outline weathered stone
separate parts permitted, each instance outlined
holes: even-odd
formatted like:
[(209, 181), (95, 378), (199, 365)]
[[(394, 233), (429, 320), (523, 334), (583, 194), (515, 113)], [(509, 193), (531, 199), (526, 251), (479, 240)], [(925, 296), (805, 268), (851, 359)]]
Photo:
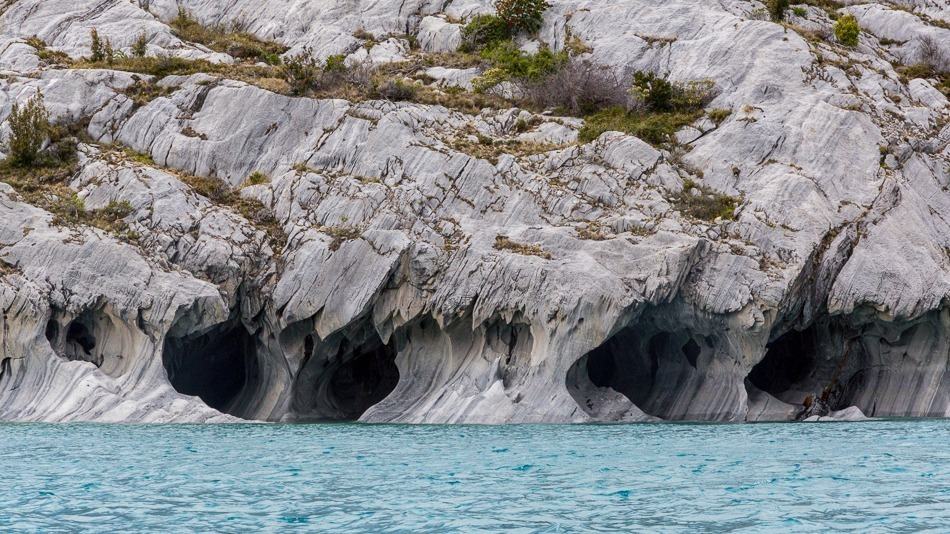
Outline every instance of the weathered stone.
[[(950, 231), (941, 214), (950, 212), (950, 113), (945, 98), (930, 80), (901, 81), (895, 63), (916, 52), (922, 35), (944, 35), (922, 15), (939, 16), (940, 6), (917, 0), (917, 15), (873, 3), (850, 6), (866, 33), (853, 51), (813, 37), (830, 31), (832, 20), (817, 7), (794, 19), (809, 35), (761, 19), (749, 2), (554, 1), (535, 44), (590, 47), (589, 58), (626, 76), (636, 69), (657, 71), (679, 82), (712, 79), (720, 92), (709, 106), (730, 111), (720, 123), (704, 118), (679, 132), (680, 147), (654, 147), (632, 136), (609, 131), (588, 144), (576, 142), (583, 120), (510, 109), (471, 114), (410, 102), (324, 100), (285, 96), (242, 82), (207, 75), (152, 77), (115, 71), (46, 68), (25, 38), (37, 34), (53, 50), (84, 56), (92, 27), (123, 48), (145, 31), (150, 51), (231, 63), (234, 59), (176, 39), (168, 24), (181, 6), (204, 24), (232, 24), (320, 59), (342, 53), (361, 63), (387, 64), (412, 56), (407, 35), (431, 53), (455, 50), (462, 20), (491, 10), (491, 2), (411, 2), (351, 2), (151, 0), (149, 14), (137, 3), (17, 0), (4, 13), (0, 68), (13, 74), (0, 81), (0, 119), (5, 121), (13, 105), (41, 91), (53, 121), (86, 129), (76, 171), (65, 183), (91, 211), (126, 201), (128, 234), (66, 226), (0, 183), (0, 341), (0, 418), (23, 420), (195, 421), (248, 419), (490, 423), (683, 420), (744, 421), (950, 415), (950, 310)], [(682, 202), (715, 192), (736, 200), (734, 217), (698, 218)], [(480, 70), (435, 66), (424, 69), (434, 86), (468, 88)], [(144, 102), (130, 93), (137, 84), (154, 82), (162, 90)], [(885, 38), (907, 43), (877, 46)]]

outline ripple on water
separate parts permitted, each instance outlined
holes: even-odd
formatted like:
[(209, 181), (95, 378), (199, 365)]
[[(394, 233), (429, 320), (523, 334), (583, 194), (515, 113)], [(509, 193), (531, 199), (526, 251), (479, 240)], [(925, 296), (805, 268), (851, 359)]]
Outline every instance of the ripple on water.
[(808, 532), (820, 530), (944, 530), (950, 519), (950, 421), (878, 421), (857, 424), (528, 426), (269, 425), (0, 425), (0, 452), (4, 461), (0, 491), (0, 531), (279, 531), (290, 528), (329, 531), (505, 531), (550, 532), (656, 530), (672, 531), (773, 530)]

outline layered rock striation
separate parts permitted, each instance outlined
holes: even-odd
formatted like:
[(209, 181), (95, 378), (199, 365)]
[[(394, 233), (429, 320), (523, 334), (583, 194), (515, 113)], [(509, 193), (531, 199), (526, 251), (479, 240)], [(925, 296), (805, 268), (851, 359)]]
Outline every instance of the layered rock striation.
[[(302, 52), (391, 65), (422, 53), (451, 54), (460, 45), (462, 20), (493, 10), (488, 1), (349, 2), (210, 0), (13, 0), (0, 7), (0, 118), (39, 92), (55, 123), (78, 129), (79, 152), (66, 184), (89, 211), (127, 202), (126, 234), (61, 221), (10, 185), (0, 184), (0, 415), (7, 420), (108, 421), (358, 420), (371, 422), (468, 423), (694, 420), (749, 421), (819, 418), (840, 409), (869, 416), (942, 417), (950, 416), (950, 192), (950, 105), (932, 79), (899, 74), (926, 41), (950, 56), (947, 10), (938, 1), (846, 3), (835, 12), (854, 14), (864, 30), (855, 49), (816, 37), (834, 24), (824, 9), (803, 5), (784, 26), (763, 19), (758, 1), (554, 1), (536, 40), (558, 50), (583, 41), (585, 57), (624, 76), (647, 69), (677, 81), (714, 80), (719, 94), (707, 107), (730, 111), (722, 121), (701, 118), (676, 133), (677, 144), (654, 146), (636, 137), (609, 131), (586, 143), (577, 140), (583, 120), (504, 107), (470, 113), (432, 104), (291, 96), (216, 72), (162, 76), (82, 66), (92, 28), (129, 55), (139, 35), (147, 39), (147, 54), (228, 65), (239, 59), (181, 39), (169, 25), (181, 7), (206, 26), (232, 24), (286, 47), (285, 58)], [(692, 215), (679, 199), (703, 190), (736, 200), (734, 215), (707, 220)], [(433, 86), (468, 78), (464, 69), (439, 66)], [(225, 196), (201, 186), (210, 181), (231, 188)], [(51, 50), (73, 59), (57, 66), (49, 60)], [(241, 207), (264, 208), (267, 218)]]

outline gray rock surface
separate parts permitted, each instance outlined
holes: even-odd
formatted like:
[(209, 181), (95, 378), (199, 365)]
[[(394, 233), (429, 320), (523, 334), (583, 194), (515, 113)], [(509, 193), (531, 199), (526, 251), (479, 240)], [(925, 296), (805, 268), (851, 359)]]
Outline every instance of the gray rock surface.
[(419, 44), (423, 51), (436, 53), (443, 52), (453, 52), (457, 50), (461, 44), (462, 38), (462, 25), (449, 22), (444, 17), (438, 17), (428, 16), (423, 18), (420, 24), (418, 36)]
[[(13, 104), (41, 91), (54, 122), (81, 124), (85, 138), (69, 186), (91, 211), (127, 201), (131, 244), (96, 228), (63, 225), (0, 183), (0, 418), (14, 420), (187, 421), (356, 419), (373, 422), (466, 423), (691, 420), (749, 421), (802, 419), (819, 403), (835, 418), (950, 415), (950, 232), (943, 214), (950, 211), (950, 107), (930, 80), (901, 80), (897, 64), (916, 53), (921, 34), (945, 44), (941, 5), (919, 0), (906, 12), (882, 1), (848, 6), (865, 29), (859, 47), (849, 50), (758, 18), (759, 2), (555, 1), (538, 38), (558, 50), (574, 37), (590, 47), (589, 59), (624, 73), (648, 68), (678, 81), (713, 79), (721, 93), (708, 107), (731, 110), (721, 124), (703, 119), (678, 134), (683, 147), (672, 152), (613, 131), (585, 145), (576, 140), (583, 121), (506, 108), (469, 114), (425, 104), (289, 97), (240, 81), (207, 75), (152, 77), (120, 71), (47, 68), (27, 39), (34, 35), (76, 59), (86, 54), (92, 27), (123, 48), (145, 31), (150, 52), (231, 63), (233, 58), (178, 39), (167, 25), (181, 5), (204, 24), (234, 24), (300, 52), (385, 64), (412, 56), (407, 34), (428, 52), (449, 52), (458, 47), (459, 21), (490, 10), (491, 2), (367, 2), (155, 0), (149, 2), (14, 0), (0, 13), (0, 119), (5, 121)], [(702, 221), (678, 210), (675, 199), (688, 181), (740, 199), (734, 220)], [(195, 180), (220, 180), (235, 188), (234, 197), (261, 203), (285, 236), (275, 238), (236, 207), (195, 192)], [(433, 65), (426, 70), (435, 85), (468, 87), (477, 72)], [(814, 32), (832, 26), (825, 11), (813, 9), (793, 22)], [(490, 156), (470, 150), (482, 137), (516, 148)], [(145, 102), (135, 99), (132, 88), (152, 82), (163, 91)]]

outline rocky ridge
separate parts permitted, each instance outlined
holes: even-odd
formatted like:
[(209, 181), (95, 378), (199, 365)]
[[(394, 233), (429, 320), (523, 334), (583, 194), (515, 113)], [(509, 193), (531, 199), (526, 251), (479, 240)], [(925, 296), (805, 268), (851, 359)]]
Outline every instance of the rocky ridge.
[[(452, 53), (459, 46), (463, 21), (493, 10), (489, 1), (375, 3), (229, 0), (13, 0), (0, 7), (0, 117), (8, 118), (12, 105), (40, 92), (54, 122), (80, 126), (79, 158), (67, 184), (89, 211), (127, 201), (127, 235), (62, 222), (7, 184), (0, 184), (0, 417), (13, 420), (112, 421), (338, 420), (483, 423), (682, 420), (752, 421), (821, 418), (831, 413), (918, 417), (950, 415), (950, 227), (950, 106), (932, 78), (908, 77), (903, 69), (929, 41), (950, 57), (947, 8), (931, 0), (802, 6), (781, 25), (764, 19), (760, 2), (555, 1), (535, 39), (521, 39), (526, 50), (544, 43), (558, 50), (582, 41), (586, 58), (619, 72), (654, 71), (678, 81), (713, 79), (720, 93), (707, 107), (730, 111), (722, 122), (702, 118), (676, 132), (677, 146), (657, 146), (615, 131), (580, 143), (581, 119), (504, 107), (472, 113), (426, 103), (290, 96), (219, 72), (158, 76), (85, 66), (92, 28), (129, 56), (138, 36), (145, 35), (148, 54), (231, 66), (241, 59), (179, 38), (170, 25), (181, 7), (206, 26), (231, 24), (286, 47), (285, 59), (305, 51), (322, 60), (341, 53), (349, 64), (396, 65), (417, 55)], [(737, 200), (732, 218), (698, 219), (676, 201), (702, 188)], [(831, 14), (854, 14), (863, 30), (858, 47), (846, 48), (830, 39)], [(424, 81), (438, 87), (471, 84), (473, 67), (429, 66)], [(234, 188), (226, 202), (202, 185), (210, 179)], [(278, 229), (264, 227), (247, 205), (264, 207)]]

